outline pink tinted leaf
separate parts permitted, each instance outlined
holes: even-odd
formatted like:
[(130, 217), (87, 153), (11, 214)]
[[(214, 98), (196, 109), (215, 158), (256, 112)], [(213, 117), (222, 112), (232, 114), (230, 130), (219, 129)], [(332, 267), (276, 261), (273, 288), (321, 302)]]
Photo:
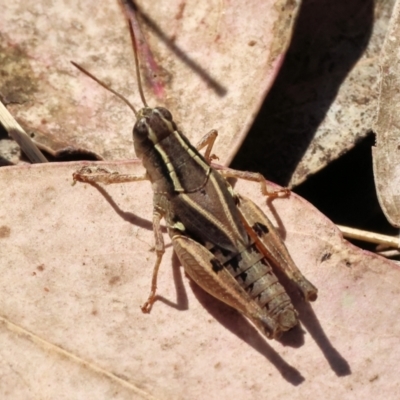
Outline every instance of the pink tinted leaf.
[[(345, 241), (334, 225), (304, 200), (293, 194), (288, 198), (275, 200), (268, 207), (256, 184), (239, 182), (234, 189), (254, 199), (278, 226), (297, 265), (319, 289), (319, 297), (313, 305), (305, 304), (291, 291), (303, 325), (286, 334), (280, 341), (267, 341), (240, 315), (190, 284), (180, 268), (166, 236), (167, 249), (160, 272), (158, 291), (163, 300), (156, 302), (150, 315), (141, 314), (140, 307), (149, 293), (152, 269), (155, 258), (151, 226), (152, 192), (148, 182), (95, 187), (79, 183), (72, 187), (72, 173), (83, 164), (70, 163), (24, 167), (5, 167), (0, 170), (1, 191), (5, 200), (0, 211), (1, 262), (0, 285), (2, 360), (0, 364), (2, 383), (0, 390), (3, 398), (26, 398), (33, 392), (52, 398), (90, 397), (107, 398), (154, 398), (180, 399), (199, 398), (206, 392), (209, 398), (262, 398), (266, 393), (274, 398), (310, 397), (337, 398), (359, 398), (365, 395), (390, 398), (396, 387), (400, 325), (395, 317), (399, 312), (400, 270), (394, 263), (356, 248)], [(138, 162), (103, 165), (121, 172), (139, 174), (144, 171)]]

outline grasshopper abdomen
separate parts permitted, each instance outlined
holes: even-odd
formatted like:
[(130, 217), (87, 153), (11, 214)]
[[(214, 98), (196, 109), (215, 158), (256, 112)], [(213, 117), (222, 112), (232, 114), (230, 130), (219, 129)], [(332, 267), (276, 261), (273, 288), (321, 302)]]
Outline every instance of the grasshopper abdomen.
[(223, 266), (235, 279), (237, 283), (244, 291), (249, 302), (254, 302), (256, 308), (259, 310), (257, 316), (252, 317), (253, 322), (266, 333), (268, 337), (277, 337), (281, 333), (290, 329), (297, 325), (297, 314), (287, 293), (275, 275), (271, 266), (265, 256), (250, 239), (246, 246), (241, 252), (234, 255), (209, 244), (206, 247), (210, 250)]

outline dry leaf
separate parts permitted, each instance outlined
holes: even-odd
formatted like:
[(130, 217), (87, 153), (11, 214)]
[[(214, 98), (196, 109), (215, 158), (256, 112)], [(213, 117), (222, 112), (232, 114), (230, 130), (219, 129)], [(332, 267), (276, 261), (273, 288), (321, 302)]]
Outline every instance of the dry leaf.
[[(0, 168), (0, 188), (4, 201), (0, 213), (1, 262), (0, 281), (1, 327), (0, 397), (16, 399), (37, 398), (63, 398), (129, 399), (134, 398), (201, 399), (205, 392), (210, 399), (249, 398), (303, 398), (311, 397), (328, 399), (347, 398), (392, 398), (398, 391), (397, 367), (400, 359), (397, 343), (400, 335), (400, 323), (394, 316), (399, 315), (400, 270), (395, 264), (357, 248), (344, 241), (335, 226), (305, 201), (293, 194), (288, 198), (274, 200), (269, 208), (256, 185), (240, 181), (235, 190), (254, 199), (278, 226), (294, 259), (302, 271), (319, 289), (319, 299), (311, 306), (302, 302), (292, 293), (303, 326), (284, 335), (281, 341), (267, 341), (239, 314), (206, 294), (185, 278), (169, 245), (161, 267), (158, 292), (165, 300), (156, 302), (150, 315), (142, 314), (139, 307), (149, 294), (152, 267), (155, 258), (151, 226), (152, 194), (149, 182), (110, 186), (97, 188), (79, 183), (72, 188), (72, 173), (83, 164), (70, 163)], [(110, 169), (139, 174), (142, 170), (140, 163), (109, 164)]]
[(373, 162), (375, 182), (379, 201), (383, 211), (391, 224), (400, 228), (400, 164), (399, 160), (400, 140), (400, 122), (398, 110), (398, 104), (400, 99), (399, 92), (400, 80), (399, 82), (400, 70), (400, 64), (398, 58), (398, 50), (400, 43), (400, 4), (397, 0), (389, 27), (384, 46), (382, 50), (380, 68), (381, 66), (381, 88), (377, 118), (374, 129), (377, 135), (376, 141), (376, 145), (373, 149)]
[[(0, 77), (0, 91), (11, 112), (29, 134), (33, 131), (38, 142), (57, 150), (69, 145), (79, 149), (85, 148), (100, 155), (105, 159), (126, 159), (134, 157), (131, 134), (134, 116), (123, 103), (73, 67), (70, 60), (80, 63), (99, 78), (105, 80), (136, 105), (140, 105), (128, 28), (117, 0), (94, 4), (76, 1), (57, 0), (50, 3), (26, 2), (8, 2), (3, 5), (0, 26), (3, 73)], [(216, 149), (222, 163), (227, 163), (236, 152), (263, 99), (283, 56), (291, 32), (290, 28), (298, 3), (284, 0), (217, 2), (180, 1), (176, 0), (156, 4), (141, 1), (142, 12), (158, 27), (159, 35), (147, 23), (142, 23), (149, 46), (155, 57), (165, 85), (163, 99), (156, 99), (154, 93), (147, 92), (148, 103), (153, 106), (157, 103), (168, 107), (190, 139), (195, 143), (212, 128), (220, 131), (220, 139)]]

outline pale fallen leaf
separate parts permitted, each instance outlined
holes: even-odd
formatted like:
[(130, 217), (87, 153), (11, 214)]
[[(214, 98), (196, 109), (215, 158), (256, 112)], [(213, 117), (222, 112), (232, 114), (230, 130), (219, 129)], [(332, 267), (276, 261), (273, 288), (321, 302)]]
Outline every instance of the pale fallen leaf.
[(380, 60), (381, 74), (381, 87), (377, 120), (374, 127), (377, 135), (376, 141), (376, 145), (373, 149), (373, 161), (375, 182), (379, 201), (383, 211), (391, 224), (400, 228), (400, 164), (399, 160), (400, 140), (400, 122), (398, 110), (398, 103), (400, 99), (399, 92), (400, 80), (399, 82), (400, 70), (400, 64), (398, 58), (398, 50), (400, 43), (400, 3), (397, 1), (395, 6), (386, 37)]
[[(126, 159), (135, 157), (131, 142), (134, 116), (124, 104), (71, 65), (70, 60), (77, 62), (131, 100), (133, 104), (140, 106), (129, 33), (123, 14), (116, 0), (93, 4), (76, 1), (57, 0), (46, 4), (35, 1), (3, 3), (0, 25), (2, 62), (3, 72), (0, 76), (0, 92), (10, 111), (28, 133), (34, 132), (36, 140), (57, 151), (68, 145), (78, 149), (87, 149), (107, 159)], [(276, 0), (261, 2), (256, 0), (227, 2), (209, 1), (204, 2), (176, 0), (154, 3), (139, 1), (142, 11), (158, 30), (145, 23), (141, 24), (150, 48), (156, 59), (165, 87), (163, 99), (156, 99), (154, 94), (146, 90), (148, 103), (167, 106), (189, 138), (195, 143), (211, 129), (218, 129), (221, 134), (216, 150), (222, 164), (226, 163), (233, 157), (250, 125), (280, 64), (291, 33), (291, 27), (298, 3)]]
[[(148, 296), (154, 258), (151, 224), (152, 208), (152, 191), (148, 182), (96, 187), (79, 183), (72, 187), (72, 173), (83, 164), (71, 163), (0, 168), (0, 187), (3, 197), (3, 206), (0, 210), (1, 261), (0, 266), (1, 343), (0, 350), (1, 398), (24, 399), (37, 397), (62, 399), (79, 398), (114, 399), (133, 398), (192, 399), (208, 398), (213, 399), (244, 398), (291, 398), (357, 399), (367, 396), (373, 398), (395, 398), (399, 388), (397, 373), (400, 357), (397, 344), (400, 332), (399, 312), (400, 270), (394, 263), (356, 248), (343, 240), (336, 227), (308, 203), (293, 194), (288, 198), (274, 200), (268, 207), (257, 185), (239, 181), (235, 189), (256, 201), (278, 226), (294, 259), (302, 271), (319, 288), (319, 297), (312, 306), (299, 300), (296, 293), (292, 293), (303, 326), (288, 333), (279, 341), (267, 341), (240, 315), (203, 292), (185, 278), (166, 237), (167, 249), (160, 272), (158, 294), (165, 300), (156, 302), (150, 315), (142, 314), (139, 307)], [(138, 174), (143, 170), (138, 162), (106, 165), (111, 169)]]

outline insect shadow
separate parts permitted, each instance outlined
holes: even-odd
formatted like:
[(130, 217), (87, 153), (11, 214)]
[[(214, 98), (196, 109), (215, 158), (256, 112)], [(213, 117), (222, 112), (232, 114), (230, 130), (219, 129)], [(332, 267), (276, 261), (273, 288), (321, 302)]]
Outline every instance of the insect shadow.
[[(346, 376), (351, 374), (351, 369), (349, 364), (333, 346), (326, 335), (310, 303), (303, 300), (298, 292), (284, 274), (278, 270), (274, 270), (274, 273), (285, 288), (294, 305), (299, 314), (299, 319), (304, 327), (305, 327), (323, 353), (334, 373), (338, 376)], [(267, 205), (272, 213), (277, 224), (277, 228), (282, 238), (286, 238), (286, 230), (278, 213), (272, 203), (272, 199), (268, 198)], [(292, 336), (297, 335), (297, 329), (293, 329), (286, 333), (278, 340), (285, 344), (294, 344)]]
[[(299, 315), (299, 319), (304, 327), (305, 327), (320, 349), (325, 357), (334, 373), (339, 377), (347, 376), (351, 374), (351, 369), (349, 364), (347, 361), (331, 343), (325, 333), (314, 311), (308, 302), (293, 300)], [(288, 336), (291, 334), (288, 331)]]
[[(332, 344), (326, 335), (321, 324), (316, 315), (310, 303), (304, 301), (298, 291), (290, 281), (280, 271), (275, 269), (274, 272), (280, 282), (285, 289), (291, 299), (292, 302), (298, 312), (298, 318), (302, 325), (307, 331), (321, 350), (329, 365), (335, 374), (340, 377), (350, 375), (351, 371), (350, 365), (347, 361)], [(287, 332), (278, 339), (284, 345), (294, 346), (296, 342), (296, 337), (298, 334), (298, 329), (302, 330), (299, 325), (294, 329)]]
[[(113, 199), (107, 191), (101, 185), (92, 182), (86, 183), (97, 189), (99, 192), (105, 199), (119, 216), (124, 220), (128, 222), (141, 228), (153, 231), (153, 226), (151, 221), (147, 219), (141, 217), (131, 212), (127, 212), (122, 210)], [(163, 233), (167, 233), (166, 228), (162, 227)]]
[[(298, 370), (286, 362), (269, 344), (264, 336), (242, 315), (237, 311), (211, 296), (196, 284), (190, 280), (190, 285), (193, 292), (200, 304), (206, 309), (208, 313), (227, 329), (249, 345), (266, 358), (270, 363), (274, 365), (284, 379), (288, 382), (295, 386), (300, 385), (305, 379)], [(302, 338), (302, 332), (295, 328), (297, 332)]]

